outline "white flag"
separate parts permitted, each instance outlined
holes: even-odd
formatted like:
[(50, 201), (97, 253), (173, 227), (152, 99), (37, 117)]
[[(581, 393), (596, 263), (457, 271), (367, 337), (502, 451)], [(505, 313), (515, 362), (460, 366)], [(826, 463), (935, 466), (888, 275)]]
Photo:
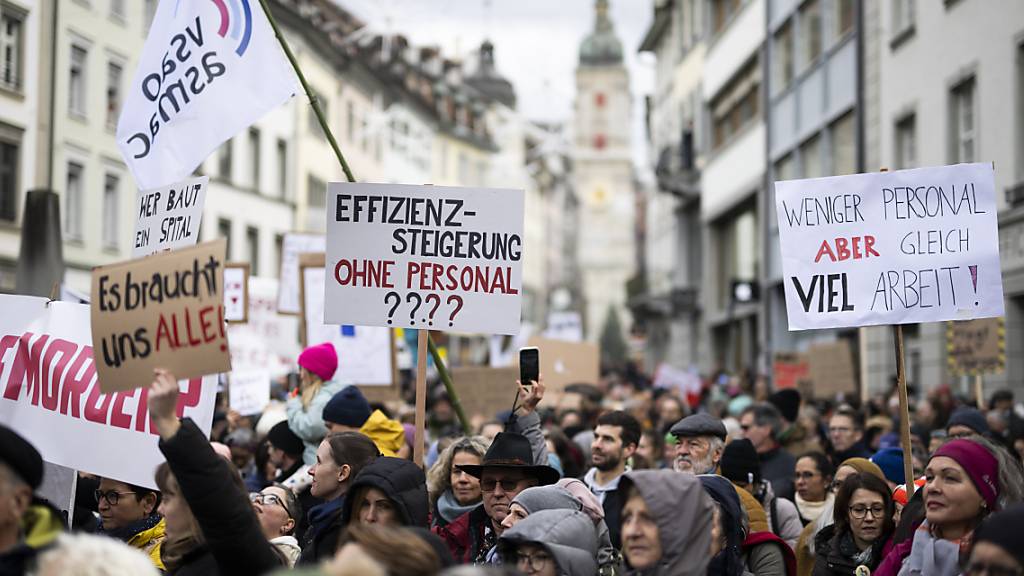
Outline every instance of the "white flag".
[(120, 149), (140, 188), (146, 190), (171, 184), (188, 177), (199, 164), (222, 143), (295, 94), (297, 90), (296, 78), (257, 0), (161, 0), (158, 7), (119, 121), (116, 135)]

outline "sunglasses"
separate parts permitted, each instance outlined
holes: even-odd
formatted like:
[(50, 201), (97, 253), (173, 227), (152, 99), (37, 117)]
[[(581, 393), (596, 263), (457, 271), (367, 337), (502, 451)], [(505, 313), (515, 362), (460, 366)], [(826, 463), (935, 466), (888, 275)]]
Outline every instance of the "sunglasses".
[(481, 488), (483, 492), (493, 492), (499, 484), (505, 492), (509, 492), (514, 491), (517, 487), (526, 478), (521, 478), (517, 479), (503, 479), (499, 480), (491, 479), (481, 480)]

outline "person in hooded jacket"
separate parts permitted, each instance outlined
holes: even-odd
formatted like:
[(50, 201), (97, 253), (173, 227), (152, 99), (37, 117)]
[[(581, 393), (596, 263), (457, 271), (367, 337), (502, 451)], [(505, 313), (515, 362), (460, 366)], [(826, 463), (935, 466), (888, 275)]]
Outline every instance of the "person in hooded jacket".
[(384, 456), (395, 457), (405, 444), (405, 431), (403, 425), (397, 421), (390, 419), (380, 410), (374, 410), (357, 386), (350, 385), (335, 393), (324, 406), (322, 412), (322, 419), (328, 432), (360, 432), (372, 439)]
[(893, 520), (895, 510), (887, 484), (871, 474), (856, 473), (846, 478), (836, 496), (834, 510), (834, 524), (826, 527), (818, 534), (816, 544), (816, 557), (812, 576), (854, 576), (862, 565), (872, 572), (880, 564), (887, 544), (895, 527)]
[(596, 559), (597, 552), (595, 527), (589, 516), (579, 510), (553, 509), (538, 511), (517, 522), (513, 527), (504, 531), (498, 540), (498, 551), (505, 565), (515, 565), (520, 574), (534, 576), (593, 576), (598, 570)]
[(620, 482), (619, 489), (623, 491), (622, 528), (623, 552), (627, 563), (624, 574), (638, 576), (704, 576), (707, 572), (711, 547), (714, 502), (707, 494), (696, 476), (669, 470), (639, 470), (626, 473)]
[(774, 493), (771, 483), (762, 478), (760, 464), (756, 450), (749, 439), (738, 439), (728, 444), (723, 452), (720, 464), (721, 475), (732, 482), (735, 486), (748, 492), (756, 498), (765, 511), (770, 531), (784, 540), (791, 548), (795, 547), (803, 528), (795, 503), (785, 498), (777, 497)]
[(411, 461), (399, 458), (382, 456), (366, 466), (355, 479), (349, 489), (350, 495), (345, 500), (342, 512), (342, 524), (347, 526), (352, 523), (369, 524), (379, 524), (391, 526), (429, 527), (429, 501), (426, 488), (426, 480), (422, 469)]

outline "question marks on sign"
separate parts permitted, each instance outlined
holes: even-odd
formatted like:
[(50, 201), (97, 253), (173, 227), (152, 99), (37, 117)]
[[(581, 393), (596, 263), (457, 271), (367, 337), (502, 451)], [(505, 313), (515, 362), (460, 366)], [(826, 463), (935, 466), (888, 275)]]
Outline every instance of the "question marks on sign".
[(439, 295), (431, 293), (433, 294), (429, 294), (425, 297), (425, 301), (429, 303), (433, 300), (434, 304), (429, 313), (429, 318), (428, 325), (433, 326), (433, 319), (435, 314), (441, 303), (441, 299)]
[(392, 318), (397, 308), (401, 301), (401, 296), (396, 292), (392, 291), (385, 294), (384, 301), (385, 304), (388, 305), (390, 297), (394, 296), (394, 303), (388, 311), (387, 322), (389, 325), (392, 324)]
[(415, 298), (416, 303), (414, 308), (410, 312), (410, 324), (415, 326), (415, 316), (419, 309), (423, 301), (421, 296), (417, 293), (411, 292), (406, 296), (406, 302), (411, 304)]
[(453, 326), (454, 321), (455, 317), (461, 310), (463, 306), (463, 297), (456, 295), (452, 295), (448, 297), (447, 302), (450, 306), (453, 300), (457, 302), (457, 306), (453, 309), (449, 318), (449, 327)]

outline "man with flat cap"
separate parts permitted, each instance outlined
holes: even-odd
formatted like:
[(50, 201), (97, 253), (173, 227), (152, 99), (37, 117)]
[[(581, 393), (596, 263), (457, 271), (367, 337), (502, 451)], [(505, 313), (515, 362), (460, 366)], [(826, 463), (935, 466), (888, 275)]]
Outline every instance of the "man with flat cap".
[(726, 428), (720, 420), (705, 413), (698, 413), (684, 418), (671, 427), (670, 433), (678, 439), (674, 467), (677, 471), (699, 475), (704, 474), (714, 474), (718, 466), (725, 447), (725, 440), (727, 436)]
[(36, 449), (22, 437), (8, 427), (0, 425), (0, 575), (20, 575), (32, 568), (36, 557), (43, 549), (51, 545), (64, 527), (60, 512), (42, 500), (34, 497), (34, 492), (42, 483), (44, 470), (42, 458)]
[(446, 544), (457, 562), (479, 564), (496, 563), (498, 559), (496, 548), (498, 538), (504, 529), (501, 523), (508, 514), (510, 503), (521, 491), (534, 486), (555, 484), (559, 479), (559, 473), (547, 464), (547, 451), (540, 428), (540, 420), (534, 409), (543, 396), (544, 386), (535, 381), (529, 389), (520, 386), (520, 396), (526, 399), (517, 417), (506, 429), (513, 431), (498, 432), (479, 465), (465, 465), (456, 467), (481, 481), (482, 503), (445, 526), (434, 528), (435, 532)]

